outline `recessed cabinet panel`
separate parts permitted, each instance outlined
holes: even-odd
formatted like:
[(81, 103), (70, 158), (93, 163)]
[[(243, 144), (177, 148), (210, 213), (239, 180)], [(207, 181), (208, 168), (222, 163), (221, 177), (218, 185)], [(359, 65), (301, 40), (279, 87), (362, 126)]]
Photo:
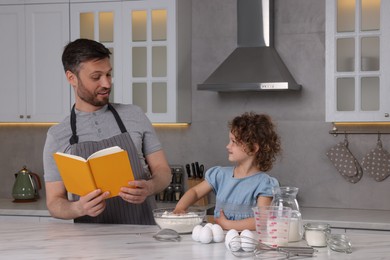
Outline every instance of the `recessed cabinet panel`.
[(167, 87), (166, 83), (162, 82), (160, 83), (153, 83), (152, 86), (152, 112), (155, 113), (167, 113)]
[(145, 11), (132, 11), (132, 40), (135, 42), (146, 41), (147, 37), (147, 12)]
[(113, 37), (114, 28), (113, 30), (114, 24), (113, 26), (114, 18), (114, 14), (111, 12), (100, 12), (99, 15), (99, 41), (103, 43), (106, 42), (111, 42), (111, 44), (114, 40), (114, 35)]
[(355, 82), (354, 78), (338, 78), (337, 81), (337, 110), (340, 111), (354, 111), (355, 109)]
[(155, 77), (166, 77), (167, 75), (167, 54), (166, 47), (164, 46), (160, 46), (156, 47), (152, 47), (152, 76)]
[(377, 71), (379, 70), (380, 58), (379, 53), (380, 47), (379, 45), (380, 43), (378, 35), (377, 37), (362, 37), (361, 42), (361, 71)]
[(341, 39), (337, 39), (337, 71), (340, 72), (350, 72), (354, 71), (355, 65), (355, 39), (353, 38), (339, 38)]
[(90, 39), (92, 40), (95, 38), (94, 33), (94, 26), (95, 28), (94, 21), (94, 14), (89, 12), (87, 13), (81, 13), (80, 16), (80, 38)]
[(379, 110), (380, 98), (379, 77), (363, 77), (361, 80), (361, 110), (364, 111), (377, 111)]
[(167, 39), (167, 11), (165, 10), (153, 10), (152, 13), (152, 41), (162, 41)]
[(355, 31), (355, 0), (337, 0), (337, 31), (340, 32), (351, 32)]
[(361, 30), (364, 31), (379, 30), (380, 28), (380, 6), (381, 0), (361, 0), (362, 7), (361, 10)]
[(148, 107), (147, 96), (147, 84), (145, 83), (134, 83), (132, 88), (133, 90), (133, 104), (137, 105), (138, 106), (146, 113), (148, 112), (147, 107)]
[(147, 51), (146, 47), (133, 47), (133, 52), (132, 59), (133, 69), (132, 73), (133, 77), (146, 77), (147, 75)]

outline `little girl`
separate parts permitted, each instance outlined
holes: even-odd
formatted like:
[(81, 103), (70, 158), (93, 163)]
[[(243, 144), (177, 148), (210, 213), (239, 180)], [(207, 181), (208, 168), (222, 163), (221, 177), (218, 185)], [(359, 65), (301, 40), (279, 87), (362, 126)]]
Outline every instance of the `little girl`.
[(268, 115), (257, 114), (253, 113), (246, 113), (233, 119), (229, 124), (230, 131), (229, 136), (230, 141), (227, 146), (228, 156), (229, 161), (235, 163), (235, 167), (213, 167), (206, 171), (205, 180), (199, 184), (188, 190), (178, 202), (174, 211), (176, 213), (183, 213), (192, 205), (201, 198), (205, 196), (212, 191), (216, 194), (216, 202), (214, 214), (215, 222), (220, 225), (223, 229), (231, 229), (242, 230), (246, 229), (255, 230), (255, 222), (252, 207), (259, 206), (269, 206), (273, 198), (272, 188), (279, 185), (277, 180), (265, 173), (271, 169), (275, 160), (281, 149), (280, 144), (280, 139), (275, 131), (275, 127)]

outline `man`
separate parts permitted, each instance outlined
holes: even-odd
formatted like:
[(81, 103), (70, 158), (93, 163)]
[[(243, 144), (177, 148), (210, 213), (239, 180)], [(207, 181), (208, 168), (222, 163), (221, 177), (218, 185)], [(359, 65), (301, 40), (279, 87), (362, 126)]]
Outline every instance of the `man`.
[[(67, 79), (73, 88), (75, 95), (75, 103), (70, 116), (64, 119), (61, 123), (50, 128), (48, 132), (43, 154), (46, 191), (47, 207), (53, 217), (64, 219), (75, 219), (75, 222), (113, 223), (140, 224), (154, 224), (152, 210), (155, 206), (154, 194), (164, 190), (169, 184), (171, 180), (171, 171), (160, 143), (150, 122), (140, 108), (133, 105), (109, 104), (109, 97), (112, 85), (111, 78), (112, 68), (110, 62), (110, 51), (100, 43), (85, 39), (79, 39), (69, 43), (65, 48), (62, 57), (62, 61)], [(95, 151), (117, 145), (128, 152), (135, 177), (134, 181), (129, 182), (128, 186), (122, 187), (119, 196), (108, 199), (109, 194), (98, 189), (84, 196), (79, 197), (72, 194), (68, 195), (53, 158), (53, 154), (58, 151), (79, 155), (85, 158)]]

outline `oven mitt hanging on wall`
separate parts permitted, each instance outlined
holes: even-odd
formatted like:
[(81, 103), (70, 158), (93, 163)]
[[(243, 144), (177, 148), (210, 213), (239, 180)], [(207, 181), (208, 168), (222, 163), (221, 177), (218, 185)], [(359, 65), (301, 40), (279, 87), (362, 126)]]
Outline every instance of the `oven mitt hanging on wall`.
[(382, 143), (379, 137), (378, 138), (376, 148), (372, 149), (369, 153), (364, 156), (362, 160), (362, 165), (365, 173), (379, 182), (385, 179), (390, 176), (390, 154), (383, 148)]
[(326, 154), (337, 170), (347, 181), (353, 183), (357, 183), (361, 178), (363, 174), (363, 171), (359, 163), (353, 155), (348, 148), (348, 141), (346, 137), (345, 140), (339, 143), (335, 146), (329, 149)]

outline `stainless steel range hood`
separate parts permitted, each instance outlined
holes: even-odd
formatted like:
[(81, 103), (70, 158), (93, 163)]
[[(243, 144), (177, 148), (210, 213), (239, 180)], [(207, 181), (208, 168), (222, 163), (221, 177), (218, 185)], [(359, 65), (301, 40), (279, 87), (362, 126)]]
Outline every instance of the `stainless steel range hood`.
[(227, 58), (209, 77), (203, 84), (198, 84), (198, 90), (204, 90), (224, 92), (251, 91), (266, 91), (273, 90), (277, 91), (288, 90), (301, 90), (301, 85), (297, 84), (293, 77), (275, 49), (273, 45), (273, 30), (274, 24), (273, 19), (274, 11), (273, 0), (237, 0), (238, 46)]

